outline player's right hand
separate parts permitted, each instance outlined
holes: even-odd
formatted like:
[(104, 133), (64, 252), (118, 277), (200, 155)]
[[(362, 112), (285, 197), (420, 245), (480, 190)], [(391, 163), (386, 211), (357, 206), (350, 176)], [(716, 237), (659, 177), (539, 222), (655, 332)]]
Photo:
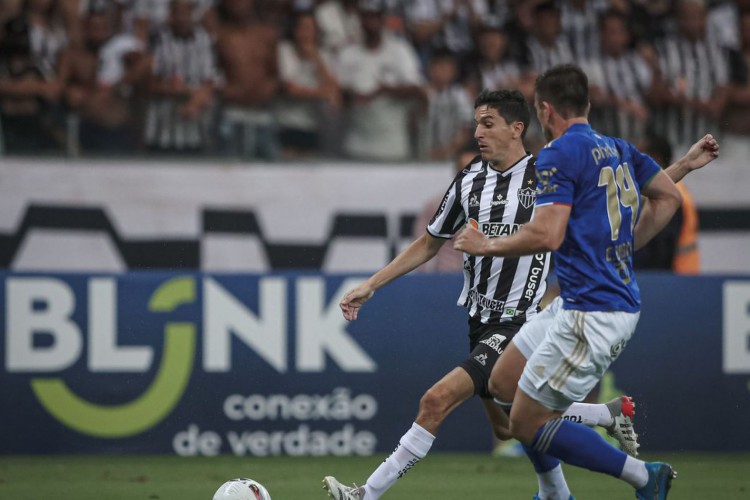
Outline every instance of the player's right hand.
[(358, 312), (361, 306), (374, 295), (374, 291), (365, 283), (364, 283), (346, 293), (340, 303), (340, 307), (346, 320), (351, 321), (356, 320), (358, 316)]
[(687, 161), (691, 171), (701, 168), (709, 163), (719, 156), (719, 145), (716, 139), (711, 134), (707, 134), (694, 144), (691, 147), (684, 157)]

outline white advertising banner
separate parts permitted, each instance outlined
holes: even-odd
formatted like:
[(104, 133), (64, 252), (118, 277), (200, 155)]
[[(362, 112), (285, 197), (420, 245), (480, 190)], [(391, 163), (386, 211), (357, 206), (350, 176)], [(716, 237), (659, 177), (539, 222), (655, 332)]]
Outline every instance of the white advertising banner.
[(179, 267), (234, 271), (260, 271), (276, 268), (320, 268), (332, 271), (367, 271), (384, 265), (411, 236), (409, 224), (430, 200), (443, 194), (454, 176), (450, 164), (378, 165), (336, 163), (296, 165), (280, 164), (178, 164), (125, 161), (40, 161), (4, 159), (0, 164), (0, 255), (5, 259), (4, 266), (17, 270), (83, 270), (112, 271), (125, 269)]

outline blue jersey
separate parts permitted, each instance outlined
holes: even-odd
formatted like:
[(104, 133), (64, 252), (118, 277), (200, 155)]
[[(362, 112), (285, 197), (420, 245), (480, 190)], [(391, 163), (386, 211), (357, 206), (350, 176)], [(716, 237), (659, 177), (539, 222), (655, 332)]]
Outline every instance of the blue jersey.
[(661, 169), (655, 161), (625, 141), (599, 134), (587, 124), (574, 124), (561, 136), (543, 148), (538, 155), (537, 164), (538, 188), (536, 206), (564, 204), (572, 207), (563, 243), (554, 255), (564, 308), (588, 311), (615, 311), (636, 312), (640, 310), (640, 295), (632, 268), (633, 232), (640, 210), (640, 191)]

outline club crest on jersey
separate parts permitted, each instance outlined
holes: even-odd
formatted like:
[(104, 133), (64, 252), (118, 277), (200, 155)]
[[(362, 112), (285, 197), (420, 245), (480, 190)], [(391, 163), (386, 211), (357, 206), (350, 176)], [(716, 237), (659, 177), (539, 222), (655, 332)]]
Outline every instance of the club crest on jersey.
[(518, 197), (519, 201), (523, 207), (527, 209), (531, 207), (535, 203), (536, 197), (536, 190), (529, 187), (518, 190)]
[(480, 206), (480, 202), (478, 197), (475, 193), (470, 196), (469, 203), (469, 207), (478, 207)]
[(509, 199), (503, 199), (503, 194), (499, 193), (496, 198), (496, 200), (493, 200), (491, 203), (492, 206), (497, 206), (501, 205), (504, 206), (508, 204), (509, 203)]

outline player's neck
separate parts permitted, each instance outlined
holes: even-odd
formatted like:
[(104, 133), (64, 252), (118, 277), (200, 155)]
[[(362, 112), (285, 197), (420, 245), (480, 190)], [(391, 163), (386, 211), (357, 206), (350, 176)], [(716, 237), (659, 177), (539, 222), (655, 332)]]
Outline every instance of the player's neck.
[(497, 171), (504, 172), (518, 163), (527, 154), (523, 146), (515, 147), (511, 149), (501, 158), (488, 161), (490, 167)]
[(575, 118), (564, 119), (559, 122), (556, 127), (553, 127), (553, 138), (556, 139), (565, 133), (571, 126), (579, 124), (589, 124), (587, 117), (573, 117)]

